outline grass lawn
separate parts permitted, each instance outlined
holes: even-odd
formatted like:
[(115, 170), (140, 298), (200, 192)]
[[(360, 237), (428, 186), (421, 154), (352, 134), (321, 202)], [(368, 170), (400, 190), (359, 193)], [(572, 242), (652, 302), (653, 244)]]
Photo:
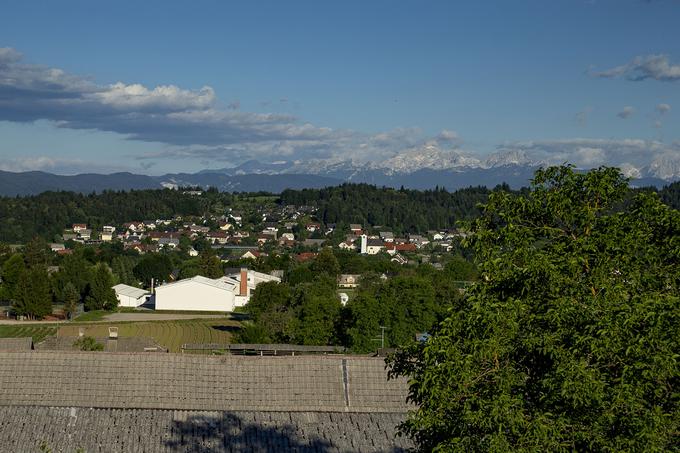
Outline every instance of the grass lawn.
[(112, 312), (107, 311), (103, 310), (96, 310), (92, 311), (84, 312), (72, 321), (81, 322), (85, 322), (98, 321), (102, 320), (104, 316), (111, 314)]
[(56, 335), (78, 337), (80, 327), (85, 329), (85, 335), (95, 337), (108, 337), (108, 327), (113, 326), (118, 327), (118, 333), (120, 337), (133, 336), (152, 338), (158, 343), (172, 352), (179, 352), (183, 343), (230, 343), (233, 333), (237, 331), (240, 325), (238, 322), (226, 319), (197, 319), (193, 320), (158, 321), (90, 324), (66, 325), (60, 326)]
[(50, 325), (32, 325), (0, 325), (0, 338), (32, 337), (34, 343), (38, 343), (48, 336), (56, 334), (58, 327), (59, 326), (54, 324)]

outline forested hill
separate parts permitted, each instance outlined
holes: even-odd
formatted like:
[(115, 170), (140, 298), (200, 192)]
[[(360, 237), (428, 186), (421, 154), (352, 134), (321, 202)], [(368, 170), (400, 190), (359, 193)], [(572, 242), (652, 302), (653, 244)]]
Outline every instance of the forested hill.
[[(125, 222), (192, 215), (199, 216), (208, 213), (223, 215), (231, 205), (241, 211), (250, 203), (258, 203), (259, 198), (241, 194), (221, 193), (214, 189), (207, 190), (202, 196), (187, 195), (180, 190), (157, 190), (113, 191), (86, 195), (70, 192), (46, 192), (36, 196), (20, 197), (0, 197), (0, 242), (23, 243), (38, 235), (50, 241), (73, 223), (85, 223), (97, 230), (106, 224), (120, 225)], [(321, 222), (342, 224), (357, 223), (367, 226), (381, 225), (397, 233), (410, 232), (424, 232), (431, 229), (454, 228), (458, 220), (472, 218), (479, 213), (477, 203), (484, 203), (491, 189), (481, 187), (472, 187), (451, 192), (441, 189), (424, 191), (384, 188), (363, 184), (344, 184), (344, 185), (320, 189), (286, 190), (281, 193), (278, 203), (282, 205), (310, 205), (318, 207), (318, 217)], [(661, 189), (660, 196), (663, 201), (676, 209), (680, 209), (680, 181)]]
[(36, 236), (41, 236), (51, 242), (55, 236), (74, 223), (85, 223), (97, 229), (106, 224), (118, 225), (125, 222), (162, 218), (172, 218), (175, 214), (186, 215), (202, 215), (205, 208), (205, 201), (200, 197), (196, 197), (174, 190), (149, 190), (110, 192), (86, 195), (72, 192), (45, 192), (39, 195), (24, 197), (0, 197), (0, 242), (24, 243)]
[(664, 187), (660, 192), (660, 196), (662, 201), (666, 204), (670, 206), (675, 209), (680, 209), (680, 180), (669, 185)]
[(439, 188), (425, 191), (383, 188), (365, 184), (342, 184), (344, 185), (319, 189), (287, 190), (281, 193), (280, 203), (290, 205), (311, 205), (319, 208), (317, 215), (323, 223), (355, 223), (365, 225), (381, 225), (391, 229), (398, 233), (407, 232), (423, 232), (428, 230), (455, 227), (457, 220), (472, 218), (479, 213), (477, 205), (485, 201), (490, 190), (484, 187), (467, 188), (451, 192)]

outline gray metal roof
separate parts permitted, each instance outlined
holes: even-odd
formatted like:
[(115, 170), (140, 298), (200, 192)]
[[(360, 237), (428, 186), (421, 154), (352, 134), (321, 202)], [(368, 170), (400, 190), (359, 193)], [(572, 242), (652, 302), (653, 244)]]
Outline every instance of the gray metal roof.
[(19, 338), (0, 338), (0, 351), (30, 351), (33, 347), (33, 342), (31, 337), (21, 337)]
[(379, 358), (355, 356), (271, 356), (259, 357), (168, 354), (33, 351), (29, 352), (0, 352), (0, 405), (73, 406), (79, 407), (152, 409), (304, 412), (308, 411), (405, 413), (411, 406), (406, 403), (407, 384), (405, 379), (387, 380), (384, 361)]
[(396, 436), (396, 427), (404, 418), (403, 414), (377, 413), (261, 412), (245, 411), (217, 412), (141, 409), (108, 409), (61, 407), (0, 406), (0, 453), (41, 451), (41, 444), (53, 452), (72, 452), (78, 449), (88, 452), (228, 452), (259, 451), (334, 452), (403, 452), (414, 445), (406, 438)]
[(122, 295), (130, 297), (137, 299), (150, 294), (148, 291), (121, 283), (116, 285), (112, 287), (116, 293)]

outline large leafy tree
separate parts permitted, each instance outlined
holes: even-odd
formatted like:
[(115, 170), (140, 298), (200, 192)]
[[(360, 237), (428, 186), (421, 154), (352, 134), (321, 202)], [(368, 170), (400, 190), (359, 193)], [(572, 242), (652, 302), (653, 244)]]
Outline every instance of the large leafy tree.
[(680, 369), (678, 365), (680, 333), (680, 213), (663, 205), (653, 193), (639, 193), (629, 201), (627, 182), (616, 169), (603, 168), (580, 174), (566, 166), (537, 171), (530, 190), (519, 197), (501, 191), (491, 194), (480, 218), (473, 223), (470, 243), (478, 259), (481, 278), (451, 310), (430, 341), (402, 352), (392, 360), (392, 373), (410, 376), (410, 397), (418, 406), (401, 428), (425, 451), (670, 451), (680, 445)]
[(109, 269), (104, 263), (100, 263), (95, 268), (91, 282), (88, 288), (87, 295), (85, 299), (85, 308), (88, 310), (111, 310), (117, 307), (118, 301), (115, 292), (112, 287), (113, 285), (113, 277)]
[(152, 278), (157, 284), (168, 279), (173, 269), (172, 261), (167, 255), (154, 253), (150, 253), (143, 256), (133, 269), (134, 276), (143, 283), (143, 286), (150, 286)]
[(288, 335), (295, 344), (315, 345), (332, 345), (337, 335), (337, 331), (342, 306), (336, 291), (336, 279), (326, 276), (318, 277), (314, 282), (301, 284), (296, 287), (292, 299), (292, 305), (291, 309), (295, 316), (288, 325)]
[(326, 247), (321, 250), (311, 265), (311, 270), (316, 276), (325, 275), (333, 278), (337, 278), (340, 272), (340, 268), (339, 263), (333, 252), (332, 248)]
[(274, 342), (284, 342), (289, 341), (286, 332), (289, 324), (293, 318), (293, 314), (290, 309), (292, 293), (288, 284), (275, 282), (265, 282), (258, 285), (250, 300), (246, 306), (246, 310), (250, 315), (255, 324), (259, 327), (260, 336)]

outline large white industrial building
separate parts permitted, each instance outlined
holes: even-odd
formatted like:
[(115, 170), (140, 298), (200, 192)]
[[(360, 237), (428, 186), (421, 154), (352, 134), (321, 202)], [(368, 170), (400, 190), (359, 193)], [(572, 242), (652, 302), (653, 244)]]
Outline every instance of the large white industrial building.
[(197, 276), (157, 287), (155, 291), (155, 310), (213, 311), (233, 311), (235, 307), (240, 307), (245, 305), (251, 297), (252, 292), (258, 284), (271, 281), (280, 282), (280, 278), (251, 270), (241, 269), (240, 272), (217, 279), (212, 279), (201, 276)]

